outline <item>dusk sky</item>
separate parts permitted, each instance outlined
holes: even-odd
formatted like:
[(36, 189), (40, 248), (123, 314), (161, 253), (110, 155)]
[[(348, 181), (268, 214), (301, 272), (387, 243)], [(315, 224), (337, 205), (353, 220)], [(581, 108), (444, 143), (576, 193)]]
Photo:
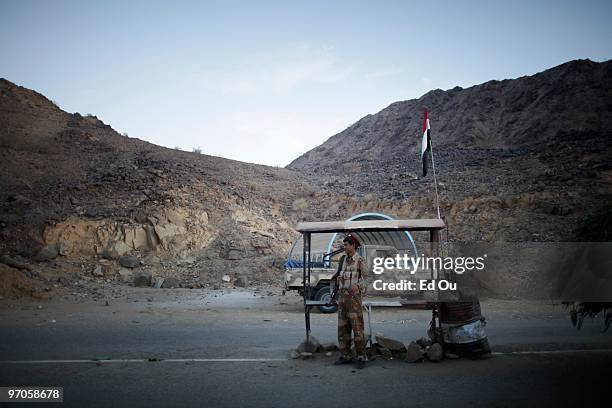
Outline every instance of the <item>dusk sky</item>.
[(612, 1), (372, 1), (368, 2), (314, 1), (220, 1), (216, 2), (158, 1), (0, 1), (0, 77), (45, 94), (67, 112), (92, 113), (121, 133), (171, 148), (177, 146), (187, 151), (199, 146), (203, 153), (256, 163), (283, 166), (366, 115), (377, 112), (396, 101), (417, 98), (431, 89), (469, 86), (492, 80), (530, 75), (576, 58), (605, 61), (612, 58)]

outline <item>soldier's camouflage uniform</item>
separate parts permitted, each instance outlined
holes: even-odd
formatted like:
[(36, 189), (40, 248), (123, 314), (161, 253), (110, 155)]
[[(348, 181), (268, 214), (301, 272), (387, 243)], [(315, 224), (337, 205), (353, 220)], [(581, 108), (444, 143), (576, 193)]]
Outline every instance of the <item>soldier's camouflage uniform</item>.
[(365, 361), (367, 360), (365, 349), (366, 343), (364, 331), (364, 324), (362, 304), (362, 297), (366, 290), (367, 286), (367, 281), (365, 275), (365, 262), (363, 258), (355, 253), (351, 259), (347, 254), (341, 270), (338, 275), (337, 284), (339, 286), (338, 297), (338, 336), (339, 348), (343, 359), (351, 359), (351, 331), (354, 335), (355, 351), (358, 359)]

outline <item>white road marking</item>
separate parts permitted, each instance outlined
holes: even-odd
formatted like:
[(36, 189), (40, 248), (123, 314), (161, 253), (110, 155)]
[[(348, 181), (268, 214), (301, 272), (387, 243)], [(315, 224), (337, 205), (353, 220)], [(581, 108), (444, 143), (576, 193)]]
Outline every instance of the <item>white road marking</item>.
[(549, 354), (563, 354), (567, 353), (571, 354), (576, 353), (612, 353), (612, 349), (577, 349), (571, 350), (553, 350), (531, 351), (525, 351), (503, 352), (492, 352), (491, 355), (516, 355)]
[[(0, 364), (53, 364), (76, 363), (100, 363), (104, 364), (123, 363), (140, 363), (149, 362), (164, 363), (209, 362), (263, 362), (286, 361), (291, 360), (287, 358), (190, 358), (178, 359), (174, 358), (164, 359), (154, 359), (102, 359), (98, 360), (90, 359), (68, 359), (46, 360), (16, 360), (0, 361)], [(490, 353), (493, 355), (535, 355), (558, 354), (595, 353), (612, 353), (612, 349), (570, 349), (568, 350), (552, 350), (530, 351), (496, 352)]]
[(41, 364), (64, 363), (131, 363), (154, 362), (176, 362), (180, 363), (189, 362), (259, 362), (282, 361), (287, 361), (287, 358), (197, 358), (175, 359), (154, 359), (102, 359), (98, 360), (94, 359), (69, 359), (47, 360), (20, 360), (0, 361), (0, 364)]

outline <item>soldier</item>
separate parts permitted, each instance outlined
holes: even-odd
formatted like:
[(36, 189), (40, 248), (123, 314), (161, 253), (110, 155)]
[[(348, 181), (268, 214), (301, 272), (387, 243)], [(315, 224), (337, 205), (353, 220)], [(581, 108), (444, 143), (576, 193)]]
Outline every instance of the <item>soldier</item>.
[(351, 332), (353, 332), (355, 348), (357, 359), (356, 368), (363, 369), (367, 360), (365, 346), (364, 323), (362, 305), (362, 295), (366, 292), (367, 284), (364, 276), (365, 268), (365, 260), (355, 252), (361, 243), (352, 235), (347, 235), (343, 240), (345, 255), (342, 260), (338, 272), (334, 275), (336, 287), (339, 295), (338, 306), (338, 339), (341, 355), (334, 365), (351, 363), (352, 359), (350, 347), (351, 343)]

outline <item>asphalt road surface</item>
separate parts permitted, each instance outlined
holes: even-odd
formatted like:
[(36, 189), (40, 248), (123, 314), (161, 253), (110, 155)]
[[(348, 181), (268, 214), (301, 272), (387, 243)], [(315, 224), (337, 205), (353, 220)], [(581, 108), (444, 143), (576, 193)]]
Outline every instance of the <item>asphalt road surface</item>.
[[(107, 307), (103, 302), (74, 304), (58, 302), (28, 303), (3, 300), (0, 305), (0, 386), (63, 386), (64, 402), (56, 406), (83, 407), (135, 406), (150, 407), (190, 406), (283, 407), (349, 406), (353, 407), (436, 406), (590, 406), (607, 395), (612, 363), (612, 332), (601, 334), (601, 320), (587, 321), (580, 332), (573, 328), (563, 307), (512, 301), (484, 301), (481, 306), (488, 322), (486, 331), (495, 356), (486, 360), (445, 360), (439, 363), (426, 362), (415, 364), (379, 357), (369, 362), (363, 371), (350, 366), (332, 366), (335, 356), (316, 355), (311, 360), (291, 360), (288, 353), (304, 338), (304, 322), (300, 299), (292, 294), (281, 296), (279, 290), (208, 292), (181, 290), (133, 290), (122, 298), (112, 300)], [(425, 335), (430, 316), (427, 311), (388, 308), (374, 310), (373, 330), (407, 343)], [(315, 313), (312, 317), (313, 334), (323, 342), (335, 342), (335, 316)], [(44, 403), (39, 406), (51, 407), (56, 404)]]

